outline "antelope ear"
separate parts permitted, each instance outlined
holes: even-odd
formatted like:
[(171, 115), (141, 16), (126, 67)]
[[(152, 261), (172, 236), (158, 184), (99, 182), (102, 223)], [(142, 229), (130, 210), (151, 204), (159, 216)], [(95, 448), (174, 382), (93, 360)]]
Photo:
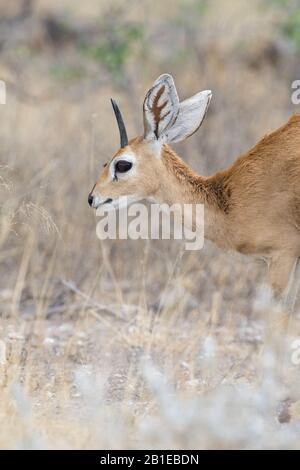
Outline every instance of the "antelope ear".
[(213, 93), (209, 90), (205, 90), (180, 103), (178, 115), (176, 120), (170, 128), (166, 132), (164, 138), (165, 142), (172, 143), (178, 142), (183, 140), (195, 133), (201, 125), (205, 117)]
[(151, 89), (147, 92), (143, 106), (144, 130), (144, 138), (147, 140), (160, 140), (168, 129), (173, 125), (177, 117), (179, 110), (179, 101), (174, 81), (171, 75), (167, 74), (163, 74), (155, 81)]

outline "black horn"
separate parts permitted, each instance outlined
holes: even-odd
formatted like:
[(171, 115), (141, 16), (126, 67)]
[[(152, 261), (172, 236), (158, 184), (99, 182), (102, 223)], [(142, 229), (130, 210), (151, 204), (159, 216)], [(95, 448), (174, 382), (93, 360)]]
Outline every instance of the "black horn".
[(120, 144), (121, 148), (123, 148), (128, 145), (128, 139), (126, 130), (124, 122), (119, 108), (115, 100), (111, 99), (112, 106), (115, 114), (118, 125), (120, 136)]

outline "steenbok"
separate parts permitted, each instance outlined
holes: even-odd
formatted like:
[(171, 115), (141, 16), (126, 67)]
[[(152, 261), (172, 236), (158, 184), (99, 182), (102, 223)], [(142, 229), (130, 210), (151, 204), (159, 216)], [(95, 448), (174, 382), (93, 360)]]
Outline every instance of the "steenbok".
[(182, 102), (179, 101), (173, 78), (166, 73), (157, 79), (146, 95), (143, 106), (144, 135), (128, 141), (126, 130), (119, 108), (113, 100), (112, 103), (120, 133), (121, 147), (105, 167), (88, 197), (90, 207), (97, 208), (102, 205), (117, 207), (119, 198), (126, 195), (129, 202), (144, 198), (161, 203), (171, 204), (176, 203), (204, 204), (205, 214), (205, 237), (224, 249), (231, 250), (261, 258), (267, 262), (269, 282), (276, 296), (283, 300), (285, 307), (292, 309), (296, 298), (298, 285), (296, 272), (299, 268), (300, 244), (300, 115), (295, 115), (282, 127), (260, 140), (257, 145), (241, 156), (227, 169), (209, 177), (199, 176), (186, 164), (177, 155), (167, 144), (181, 141), (190, 136), (199, 128), (203, 121), (210, 102), (212, 94), (210, 90), (203, 91)]

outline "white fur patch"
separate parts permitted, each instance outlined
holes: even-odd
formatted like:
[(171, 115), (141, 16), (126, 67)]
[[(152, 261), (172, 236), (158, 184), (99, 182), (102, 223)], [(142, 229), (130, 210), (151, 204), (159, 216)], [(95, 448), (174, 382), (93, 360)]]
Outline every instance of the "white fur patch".
[(124, 173), (125, 174), (118, 174), (118, 178), (125, 178), (126, 176), (133, 175), (136, 171), (136, 157), (134, 153), (130, 151), (127, 152), (114, 158), (110, 164), (109, 171), (109, 173), (111, 180), (115, 180), (115, 166), (117, 162), (117, 161), (124, 160), (132, 163), (132, 167), (129, 171)]
[(159, 158), (161, 155), (161, 150), (163, 143), (161, 140), (154, 140), (152, 141), (151, 142), (151, 148), (155, 156)]

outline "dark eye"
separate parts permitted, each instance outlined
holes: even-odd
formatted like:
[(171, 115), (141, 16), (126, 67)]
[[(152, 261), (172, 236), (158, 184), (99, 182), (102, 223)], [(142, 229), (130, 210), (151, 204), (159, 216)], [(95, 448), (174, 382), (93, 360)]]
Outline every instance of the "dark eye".
[(132, 163), (124, 160), (118, 160), (115, 166), (115, 171), (121, 173), (123, 173), (129, 171), (132, 167)]

